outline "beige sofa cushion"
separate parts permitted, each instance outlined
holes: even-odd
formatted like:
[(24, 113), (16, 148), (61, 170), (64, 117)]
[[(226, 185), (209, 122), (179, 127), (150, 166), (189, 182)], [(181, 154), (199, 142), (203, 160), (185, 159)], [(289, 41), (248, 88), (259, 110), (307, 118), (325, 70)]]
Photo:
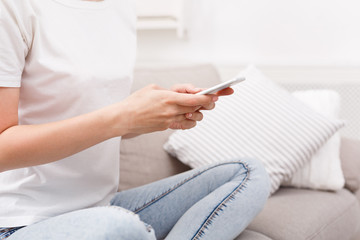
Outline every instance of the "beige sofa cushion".
[(319, 239), (350, 239), (356, 232), (359, 227), (360, 219), (360, 211), (359, 202), (354, 195), (347, 190), (343, 189), (335, 193), (300, 189), (282, 188), (274, 195), (269, 199), (264, 209), (246, 229), (257, 232), (277, 240), (305, 240), (310, 239), (314, 240)]
[(119, 191), (120, 191), (147, 184), (148, 183), (165, 178), (190, 169), (189, 167), (184, 165), (179, 161), (173, 158), (162, 149), (162, 145), (164, 144), (171, 132), (170, 130), (163, 132), (159, 132), (143, 135), (135, 138), (123, 140), (121, 144), (120, 178)]

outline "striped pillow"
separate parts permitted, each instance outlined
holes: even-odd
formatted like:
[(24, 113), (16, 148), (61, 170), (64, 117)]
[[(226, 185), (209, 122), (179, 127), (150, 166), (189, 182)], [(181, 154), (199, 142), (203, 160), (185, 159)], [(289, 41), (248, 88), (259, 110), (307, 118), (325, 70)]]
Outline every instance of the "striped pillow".
[(193, 129), (184, 131), (177, 131), (171, 135), (163, 148), (184, 163), (194, 168), (231, 159), (248, 157), (260, 159), (263, 163), (269, 174), (271, 181), (271, 193), (275, 192), (283, 181), (291, 178), (297, 170), (310, 160), (312, 156), (333, 134), (343, 126), (343, 122), (335, 120), (330, 120), (312, 110), (294, 97), (288, 92), (275, 84), (254, 67), (250, 67), (240, 75), (246, 76), (246, 81), (233, 87), (235, 91), (234, 95), (227, 97), (222, 97), (217, 103), (217, 107), (212, 111), (204, 112), (204, 120)]

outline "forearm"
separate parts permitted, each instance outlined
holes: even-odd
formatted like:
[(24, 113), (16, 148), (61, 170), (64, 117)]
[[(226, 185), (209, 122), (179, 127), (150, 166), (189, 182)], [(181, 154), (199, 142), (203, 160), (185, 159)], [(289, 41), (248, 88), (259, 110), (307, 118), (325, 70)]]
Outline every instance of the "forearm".
[[(49, 163), (65, 158), (111, 138), (119, 136), (131, 137), (136, 135), (165, 130), (169, 128), (176, 129), (190, 129), (196, 125), (196, 121), (202, 120), (202, 114), (197, 112), (201, 106), (213, 106), (207, 109), (213, 108), (215, 100), (212, 96), (175, 93), (175, 92), (164, 90), (154, 85), (149, 86), (137, 91), (123, 101), (91, 113), (86, 114), (62, 121), (38, 125), (17, 125), (10, 127), (7, 126), (17, 124), (12, 121), (18, 117), (9, 117), (0, 126), (6, 126), (4, 131), (0, 133), (0, 172), (13, 169)], [(187, 114), (191, 113), (192, 117)], [(11, 109), (15, 109), (14, 105)]]
[(127, 134), (125, 125), (124, 128), (114, 127), (115, 126), (121, 126), (121, 123), (114, 124), (114, 121), (122, 121), (113, 112), (114, 105), (103, 109), (66, 120), (50, 123), (38, 125), (19, 125), (11, 127), (0, 134), (0, 171), (4, 171), (12, 169), (44, 164), (59, 160), (77, 153), (101, 142), (111, 138)]

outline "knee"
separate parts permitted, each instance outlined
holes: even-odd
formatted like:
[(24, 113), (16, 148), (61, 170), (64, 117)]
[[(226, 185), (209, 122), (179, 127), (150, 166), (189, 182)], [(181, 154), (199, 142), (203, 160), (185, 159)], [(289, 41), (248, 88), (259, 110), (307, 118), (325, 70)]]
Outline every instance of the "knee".
[(155, 239), (154, 231), (151, 226), (146, 224), (140, 220), (139, 216), (125, 209), (118, 207), (113, 206), (111, 207), (105, 207), (95, 208), (94, 211), (98, 211), (97, 215), (101, 220), (99, 219), (97, 228), (100, 228), (96, 231), (99, 236), (93, 239), (113, 239), (136, 240), (151, 239)]
[(263, 198), (264, 203), (267, 199), (269, 198), (271, 185), (269, 176), (262, 162), (256, 159), (245, 159), (241, 161), (247, 166), (249, 173), (249, 181), (251, 184), (251, 186), (257, 193), (258, 198)]
[(240, 174), (245, 174), (247, 177), (247, 182), (248, 187), (252, 188), (256, 193), (257, 191), (257, 196), (260, 200), (261, 197), (265, 201), (267, 200), (270, 194), (270, 187), (271, 185), (269, 176), (262, 162), (256, 159), (252, 159), (248, 158), (246, 159), (242, 159), (235, 162), (238, 163), (238, 170)]
[(227, 161), (220, 163), (216, 166), (223, 168), (222, 173), (227, 175), (232, 181), (240, 181), (245, 183), (247, 189), (249, 187), (256, 192), (259, 199), (263, 198), (264, 201), (266, 201), (270, 194), (270, 179), (268, 174), (262, 162), (258, 160), (249, 158), (246, 158), (238, 160)]

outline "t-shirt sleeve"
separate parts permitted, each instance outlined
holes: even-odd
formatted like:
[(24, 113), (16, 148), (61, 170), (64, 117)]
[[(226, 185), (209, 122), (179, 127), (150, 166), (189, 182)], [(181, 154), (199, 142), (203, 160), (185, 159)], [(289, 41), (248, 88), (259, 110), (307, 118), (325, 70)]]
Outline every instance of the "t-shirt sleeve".
[(31, 21), (29, 5), (27, 0), (1, 0), (0, 3), (0, 87), (21, 87), (21, 78), (25, 63), (25, 59), (30, 49), (32, 36)]

